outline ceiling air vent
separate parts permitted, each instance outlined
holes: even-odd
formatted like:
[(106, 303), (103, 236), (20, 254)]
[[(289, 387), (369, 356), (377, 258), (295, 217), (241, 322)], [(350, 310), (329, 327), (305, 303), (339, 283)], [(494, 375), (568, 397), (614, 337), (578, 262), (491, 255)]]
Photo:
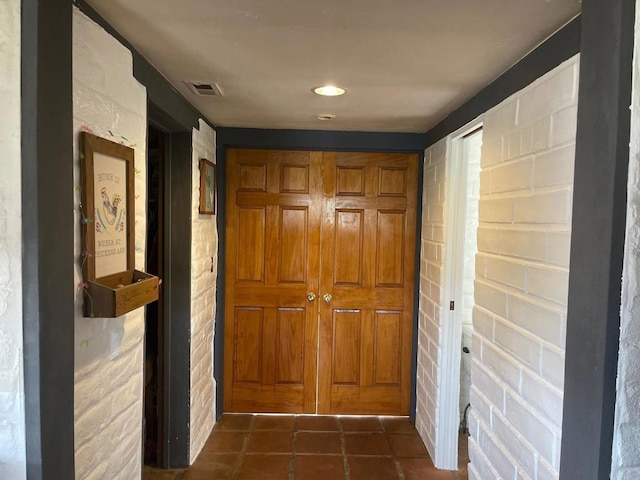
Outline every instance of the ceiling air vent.
[(194, 94), (201, 96), (223, 96), (222, 91), (216, 83), (212, 83), (189, 81), (184, 82)]

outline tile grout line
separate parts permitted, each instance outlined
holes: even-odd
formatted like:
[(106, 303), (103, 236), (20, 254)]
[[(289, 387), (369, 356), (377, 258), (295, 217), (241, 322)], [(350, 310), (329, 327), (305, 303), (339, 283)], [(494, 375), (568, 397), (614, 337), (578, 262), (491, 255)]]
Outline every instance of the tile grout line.
[(341, 448), (343, 460), (343, 465), (345, 476), (345, 480), (350, 480), (350, 472), (347, 459), (346, 447), (346, 443), (345, 439), (344, 430), (340, 417), (336, 417), (338, 422), (340, 437)]
[(239, 478), (242, 467), (244, 463), (246, 453), (252, 432), (253, 432), (253, 425), (256, 417), (257, 416), (253, 415), (246, 432), (241, 432), (246, 435), (243, 440), (243, 444), (240, 452), (236, 461), (236, 464), (232, 473), (232, 479), (236, 480)]
[(387, 428), (386, 422), (380, 419), (383, 429), (385, 436), (387, 439), (396, 470), (399, 480), (405, 480), (405, 476), (399, 461), (393, 448), (393, 445), (391, 440), (390, 433)]

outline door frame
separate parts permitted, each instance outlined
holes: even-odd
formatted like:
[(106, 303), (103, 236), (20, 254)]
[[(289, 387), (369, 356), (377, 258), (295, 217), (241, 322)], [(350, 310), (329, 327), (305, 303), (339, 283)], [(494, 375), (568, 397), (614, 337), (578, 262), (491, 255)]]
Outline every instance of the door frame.
[(419, 282), (420, 238), (421, 226), (423, 177), (420, 173), (423, 169), (426, 144), (425, 135), (416, 133), (323, 131), (317, 130), (276, 130), (222, 127), (216, 129), (216, 155), (218, 180), (218, 214), (216, 219), (219, 234), (217, 306), (215, 322), (216, 326), (214, 338), (214, 377), (217, 385), (216, 396), (216, 403), (219, 407), (216, 412), (218, 419), (224, 412), (224, 332), (226, 252), (226, 148), (328, 151), (347, 151), (409, 153), (418, 154), (418, 178), (416, 220), (416, 246), (415, 255), (413, 332), (411, 384), (410, 418), (415, 421), (417, 356)]
[(464, 276), (464, 266), (463, 257), (459, 253), (464, 251), (464, 240), (466, 228), (467, 209), (461, 209), (457, 199), (467, 197), (468, 174), (467, 165), (464, 161), (464, 140), (466, 136), (481, 128), (483, 119), (480, 117), (447, 136), (446, 178), (448, 179), (444, 201), (447, 206), (445, 225), (446, 250), (443, 271), (444, 286), (442, 294), (443, 304), (454, 301), (454, 310), (444, 310), (445, 315), (441, 322), (442, 328), (441, 360), (440, 371), (447, 372), (446, 381), (442, 381), (437, 390), (437, 404), (439, 408), (435, 441), (436, 447), (436, 456), (434, 463), (448, 469), (454, 470), (458, 468), (458, 447), (460, 380), (461, 371), (462, 313), (461, 307)]

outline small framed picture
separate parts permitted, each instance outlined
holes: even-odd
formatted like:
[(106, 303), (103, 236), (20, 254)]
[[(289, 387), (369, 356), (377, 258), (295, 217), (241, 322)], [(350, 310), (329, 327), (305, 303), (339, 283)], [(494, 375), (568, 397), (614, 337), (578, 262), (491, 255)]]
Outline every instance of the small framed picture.
[(205, 159), (200, 159), (200, 192), (199, 213), (205, 215), (212, 215), (216, 214), (216, 186), (217, 181), (216, 174), (216, 165)]

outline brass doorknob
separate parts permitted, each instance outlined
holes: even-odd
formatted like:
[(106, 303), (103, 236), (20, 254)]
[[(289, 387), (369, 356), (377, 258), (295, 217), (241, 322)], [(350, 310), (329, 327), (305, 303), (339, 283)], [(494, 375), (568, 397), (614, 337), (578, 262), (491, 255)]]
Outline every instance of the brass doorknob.
[(307, 292), (307, 297), (308, 301), (313, 302), (316, 298), (316, 294), (313, 292), (309, 292), (308, 294)]
[(323, 296), (323, 299), (325, 303), (330, 303), (332, 301), (332, 297), (329, 293), (325, 293)]

